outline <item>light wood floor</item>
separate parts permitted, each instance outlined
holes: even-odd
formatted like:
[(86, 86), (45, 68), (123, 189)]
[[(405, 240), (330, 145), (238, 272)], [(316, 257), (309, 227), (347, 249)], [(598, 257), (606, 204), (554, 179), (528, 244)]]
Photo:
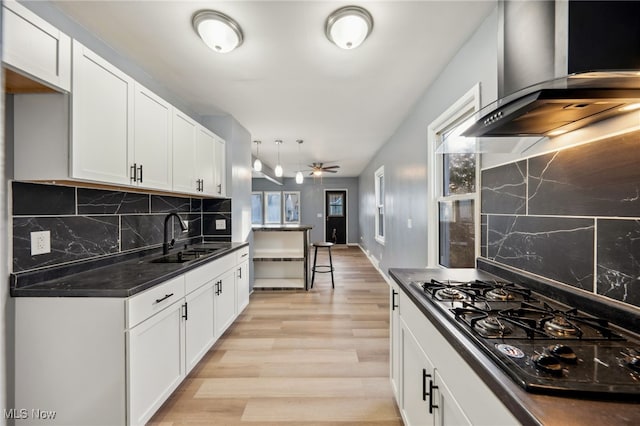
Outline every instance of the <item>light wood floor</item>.
[[(214, 424), (227, 425), (245, 424), (264, 425), (403, 425), (393, 398), (389, 380), (389, 321), (388, 286), (358, 247), (333, 249), (336, 288), (332, 291), (330, 274), (316, 274), (315, 286), (310, 292), (256, 291), (251, 296), (250, 304), (151, 420), (152, 425)], [(318, 264), (325, 263), (319, 253)]]

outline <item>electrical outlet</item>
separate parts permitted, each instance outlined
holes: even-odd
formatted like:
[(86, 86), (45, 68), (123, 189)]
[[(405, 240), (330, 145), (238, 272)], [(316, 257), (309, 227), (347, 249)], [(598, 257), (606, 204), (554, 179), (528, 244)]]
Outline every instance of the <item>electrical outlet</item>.
[(31, 232), (31, 255), (45, 254), (51, 252), (50, 243), (50, 231), (46, 230), (48, 231)]

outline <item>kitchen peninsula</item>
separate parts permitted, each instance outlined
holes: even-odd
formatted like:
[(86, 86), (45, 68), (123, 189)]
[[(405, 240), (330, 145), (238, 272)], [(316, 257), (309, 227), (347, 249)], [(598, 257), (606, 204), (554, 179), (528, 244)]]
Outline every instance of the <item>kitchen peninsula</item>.
[(308, 273), (309, 269), (308, 260), (309, 232), (313, 226), (303, 225), (266, 225), (253, 228), (254, 243), (253, 248), (254, 275), (255, 279), (253, 289), (308, 289)]

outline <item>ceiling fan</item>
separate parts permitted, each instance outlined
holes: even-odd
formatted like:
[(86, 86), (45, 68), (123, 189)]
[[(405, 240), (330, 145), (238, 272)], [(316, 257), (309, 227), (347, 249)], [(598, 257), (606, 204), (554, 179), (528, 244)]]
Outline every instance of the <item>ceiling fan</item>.
[(335, 173), (338, 171), (334, 169), (337, 169), (341, 167), (338, 165), (328, 166), (324, 166), (322, 162), (313, 162), (312, 164), (307, 166), (311, 169), (310, 176), (320, 176), (324, 173)]

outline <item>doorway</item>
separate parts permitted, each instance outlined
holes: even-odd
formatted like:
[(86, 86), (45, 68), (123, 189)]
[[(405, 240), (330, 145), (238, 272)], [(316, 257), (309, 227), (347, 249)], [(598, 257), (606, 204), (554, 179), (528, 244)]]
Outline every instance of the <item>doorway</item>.
[(337, 244), (347, 244), (347, 190), (325, 190), (325, 241)]

